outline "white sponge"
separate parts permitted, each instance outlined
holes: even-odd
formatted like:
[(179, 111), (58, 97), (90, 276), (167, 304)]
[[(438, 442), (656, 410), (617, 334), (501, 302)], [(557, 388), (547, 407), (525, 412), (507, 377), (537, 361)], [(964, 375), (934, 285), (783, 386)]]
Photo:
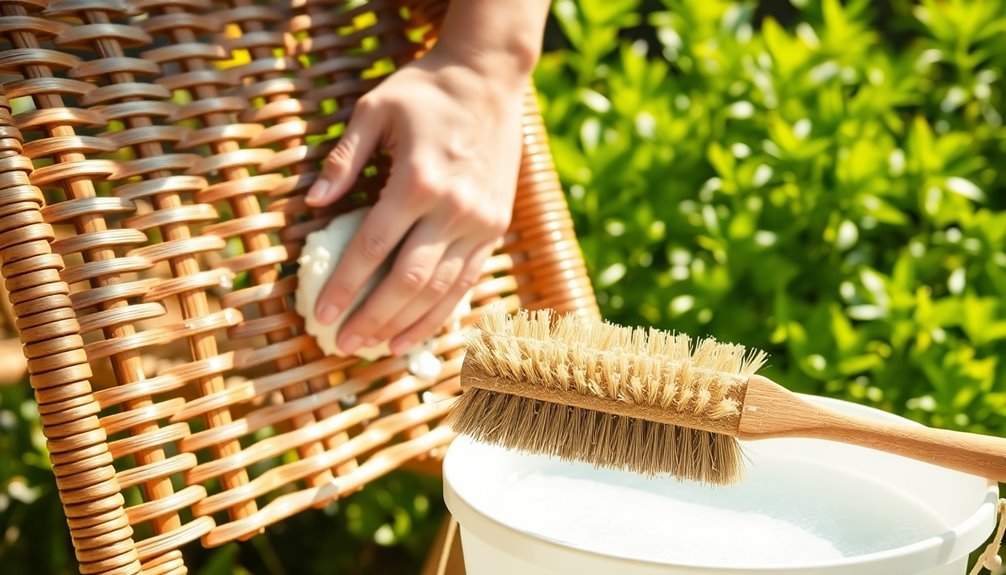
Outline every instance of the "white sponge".
[[(384, 262), (365, 284), (347, 309), (343, 310), (335, 322), (325, 326), (316, 319), (315, 310), (317, 301), (322, 289), (352, 238), (362, 225), (371, 208), (366, 207), (335, 217), (327, 226), (308, 235), (299, 261), (298, 284), (295, 296), (297, 312), (304, 318), (306, 331), (316, 339), (320, 348), (328, 355), (346, 356), (338, 347), (336, 340), (339, 329), (345, 320), (377, 286), (379, 281), (387, 275), (390, 269), (390, 261)], [(391, 353), (386, 340), (373, 347), (359, 347), (354, 355), (372, 361)]]
[[(348, 245), (361, 226), (370, 211), (369, 206), (335, 217), (326, 228), (308, 234), (299, 260), (298, 285), (295, 295), (295, 309), (304, 318), (306, 331), (316, 339), (320, 348), (328, 355), (345, 356), (336, 343), (337, 334), (345, 319), (362, 304), (364, 300), (390, 272), (393, 256), (384, 262), (368, 280), (347, 309), (343, 310), (335, 322), (328, 325), (321, 324), (316, 318), (314, 310), (321, 291)], [(409, 354), (409, 369), (414, 375), (434, 380), (440, 369), (435, 369), (430, 359), (435, 358), (428, 349), (432, 338), (413, 347)], [(384, 341), (372, 347), (360, 347), (354, 352), (355, 356), (371, 361), (390, 355), (389, 341)], [(471, 312), (471, 293), (469, 292), (458, 302), (449, 321), (459, 330), (461, 318)]]

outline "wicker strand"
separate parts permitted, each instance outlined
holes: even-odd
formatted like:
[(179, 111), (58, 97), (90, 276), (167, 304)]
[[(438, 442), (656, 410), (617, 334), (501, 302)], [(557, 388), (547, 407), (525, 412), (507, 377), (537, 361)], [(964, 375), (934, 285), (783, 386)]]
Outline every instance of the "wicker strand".
[[(154, 266), (158, 260), (140, 255), (123, 257), (118, 251), (140, 246), (148, 239), (143, 226), (120, 230), (111, 228), (110, 212), (127, 215), (135, 213), (137, 194), (119, 201), (101, 196), (94, 186), (96, 172), (110, 181), (140, 175), (163, 192), (151, 198), (157, 208), (166, 210), (180, 203), (170, 180), (170, 160), (160, 145), (178, 140), (183, 130), (153, 125), (148, 114), (165, 116), (165, 104), (157, 101), (144, 105), (143, 97), (163, 99), (170, 95), (166, 90), (122, 90), (117, 88), (143, 86), (135, 77), (156, 74), (157, 68), (144, 60), (124, 56), (123, 46), (142, 46), (151, 39), (137, 29), (109, 21), (131, 15), (122, 2), (106, 2), (50, 4), (49, 14), (72, 17), (81, 23), (62, 29), (51, 41), (64, 50), (89, 50), (98, 56), (66, 72), (89, 84), (77, 100), (103, 126), (112, 120), (122, 123), (125, 129), (106, 133), (99, 138), (74, 136), (68, 129), (44, 125), (50, 137), (33, 142), (33, 152), (52, 156), (53, 177), (34, 178), (38, 184), (61, 185), (69, 200), (48, 207), (44, 214), (51, 223), (72, 225), (76, 234), (55, 241), (52, 249), (78, 263), (68, 266), (63, 277), (86, 282), (91, 289), (75, 292), (70, 299), (81, 320), (103, 338), (86, 345), (84, 350), (91, 363), (107, 356), (119, 384), (134, 388), (143, 386), (145, 375), (141, 360), (142, 350), (191, 335), (185, 330), (161, 328), (143, 330), (135, 326), (136, 316), (127, 298), (143, 296), (154, 283), (150, 280), (124, 281), (123, 274), (143, 272)], [(168, 417), (162, 408), (169, 403), (155, 403), (149, 395), (136, 395), (124, 404), (119, 415), (131, 415), (130, 439), (120, 440), (119, 453), (128, 453), (137, 464), (127, 475), (119, 474), (120, 488), (139, 483), (148, 502), (170, 498), (174, 492), (170, 476), (195, 466), (194, 458), (168, 457), (162, 443), (151, 439), (167, 439), (156, 421)], [(176, 509), (149, 516), (154, 534), (176, 546), (205, 533), (214, 525), (213, 521), (194, 522), (183, 526)], [(122, 170), (117, 163), (87, 159), (86, 154), (114, 152), (123, 149), (138, 159)], [(185, 242), (185, 226), (162, 219), (161, 234), (166, 240), (163, 246)], [(192, 334), (191, 347), (207, 356), (216, 356), (215, 340), (199, 332)], [(180, 306), (194, 316), (209, 311), (201, 294), (189, 292)], [(40, 92), (32, 95), (39, 112), (59, 110), (59, 96)], [(198, 270), (190, 255), (175, 251), (173, 263), (181, 270)], [(140, 561), (156, 560), (157, 546), (137, 547)], [(155, 302), (141, 319), (163, 315), (166, 311)], [(28, 79), (46, 77), (45, 70), (25, 70)], [(109, 171), (84, 170), (88, 165), (112, 165)], [(77, 168), (90, 179), (69, 179)], [(147, 413), (159, 413), (159, 417), (135, 417)], [(92, 321), (95, 315), (116, 320)], [(30, 39), (14, 38), (14, 42), (30, 43)], [(160, 294), (168, 291), (162, 283)]]
[[(219, 42), (234, 56), (248, 53), (249, 61), (231, 69), (241, 80), (240, 95), (251, 100), (261, 99), (264, 105), (246, 110), (239, 116), (242, 121), (254, 122), (264, 129), (248, 144), (268, 147), (276, 151), (275, 155), (258, 166), (257, 171), (283, 178), (269, 194), (271, 200), (266, 213), (272, 221), (280, 222), (279, 240), (285, 245), (293, 246), (284, 265), (293, 262), (306, 234), (324, 223), (328, 219), (311, 213), (302, 202), (303, 192), (316, 176), (316, 167), (328, 149), (307, 145), (304, 116), (314, 111), (301, 95), (312, 85), (297, 74), (301, 64), (289, 54), (287, 37), (275, 28), (289, 19), (289, 5), (264, 7), (251, 5), (247, 0), (230, 0), (227, 4), (230, 8), (219, 15), (229, 29), (238, 31), (233, 38), (223, 37)], [(269, 322), (247, 323), (232, 330), (232, 337), (264, 336), (271, 351), (284, 349), (292, 332), (295, 338), (305, 333), (301, 320), (289, 307), (287, 298), (257, 299), (253, 307), (264, 310), (271, 306), (282, 311), (273, 315), (286, 318), (281, 329), (270, 329)], [(282, 371), (323, 360), (323, 354), (313, 340), (304, 337), (296, 355), (277, 358), (277, 368)], [(304, 381), (305, 386), (287, 386), (281, 390), (287, 402), (323, 391), (333, 384), (328, 373)], [(293, 417), (290, 428), (295, 429), (336, 416), (342, 411), (338, 402), (319, 404), (316, 410)], [(306, 443), (299, 451), (304, 458), (335, 447), (350, 439), (347, 433), (340, 431), (319, 441)], [(322, 485), (332, 478), (331, 472), (326, 470), (308, 477), (308, 485)], [(349, 473), (357, 466), (354, 459), (334, 471), (339, 474)], [(318, 502), (319, 508), (327, 502)]]
[[(64, 50), (90, 49), (100, 56), (65, 72), (88, 83), (73, 85), (80, 104), (91, 107), (77, 116), (98, 119), (89, 125), (104, 126), (111, 120), (121, 121), (127, 128), (98, 138), (74, 135), (72, 126), (38, 125), (50, 136), (32, 142), (27, 153), (53, 158), (49, 171), (32, 178), (41, 185), (63, 188), (68, 200), (48, 207), (42, 213), (50, 223), (71, 225), (76, 233), (53, 242), (53, 250), (75, 262), (62, 271), (67, 279), (87, 282), (91, 289), (73, 293), (69, 300), (85, 325), (90, 324), (104, 338), (84, 346), (85, 356), (92, 362), (108, 356), (118, 383), (132, 387), (141, 386), (145, 376), (141, 361), (141, 350), (185, 335), (181, 330), (137, 330), (127, 298), (143, 294), (150, 281), (122, 281), (122, 274), (145, 271), (156, 263), (144, 257), (123, 257), (115, 250), (139, 246), (148, 239), (144, 233), (109, 228), (109, 212), (130, 215), (136, 208), (132, 201), (102, 197), (94, 186), (106, 177), (113, 182), (120, 171), (113, 162), (87, 159), (86, 154), (114, 152), (125, 146), (134, 146), (134, 156), (154, 158), (145, 169), (132, 170), (142, 176), (152, 172), (154, 178), (167, 176), (156, 166), (165, 159), (159, 143), (177, 138), (178, 129), (151, 127), (144, 114), (164, 109), (154, 104), (145, 107), (137, 99), (146, 92), (107, 89), (142, 84), (133, 82), (134, 75), (149, 75), (156, 72), (146, 61), (124, 56), (120, 45), (138, 45), (150, 39), (136, 29), (110, 23), (109, 19), (130, 14), (121, 2), (89, 2), (76, 13), (74, 4), (50, 4), (50, 15), (71, 16), (82, 23), (62, 28), (51, 41)], [(163, 437), (155, 419), (132, 418), (131, 437), (122, 442), (138, 447), (117, 450), (131, 455), (137, 466), (131, 471), (132, 484), (141, 484), (147, 501), (158, 501), (174, 495), (170, 475), (185, 470), (177, 467), (178, 458), (168, 458), (161, 443), (150, 439)], [(213, 521), (182, 525), (176, 510), (170, 510), (150, 516), (154, 533), (178, 545), (213, 528)], [(132, 553), (132, 561), (152, 559), (152, 553), (132, 544), (132, 522), (116, 532), (130, 540), (103, 547), (102, 553), (108, 555), (100, 569), (114, 562), (113, 553)], [(30, 86), (37, 110), (33, 115), (62, 111), (59, 93), (45, 93), (45, 85)], [(122, 414), (144, 413), (167, 404), (154, 404), (149, 395), (139, 395), (124, 404)], [(41, 66), (25, 70), (26, 83), (58, 79), (47, 77), (50, 72)], [(69, 450), (88, 447), (70, 436), (60, 439), (59, 446)], [(41, 40), (24, 35), (11, 37), (12, 44), (28, 46)], [(87, 321), (98, 315), (117, 318), (113, 323)], [(167, 97), (167, 91), (147, 91), (146, 96)], [(115, 495), (127, 485), (121, 472)], [(72, 486), (61, 486), (64, 501)], [(163, 315), (163, 307), (143, 317)], [(167, 239), (173, 239), (170, 230), (161, 229)], [(88, 307), (98, 310), (87, 316)], [(119, 98), (128, 105), (116, 105)]]
[(515, 267), (514, 275), (528, 274), (531, 280), (522, 283), (518, 290), (523, 306), (529, 309), (551, 308), (560, 313), (575, 313), (598, 317), (600, 313), (589, 281), (581, 251), (576, 240), (573, 224), (549, 149), (548, 139), (539, 108), (536, 91), (530, 86), (524, 100), (523, 146), (514, 211), (512, 231), (517, 237), (506, 249), (514, 255), (523, 252), (524, 264)]
[[(194, 241), (200, 223), (217, 219), (218, 213), (209, 205), (196, 203), (190, 199), (208, 186), (204, 178), (184, 175), (185, 166), (176, 166), (170, 153), (192, 134), (185, 126), (164, 125), (179, 107), (170, 101), (169, 90), (137, 90), (116, 88), (142, 86), (161, 71), (154, 61), (127, 56), (126, 50), (146, 50), (153, 40), (140, 28), (108, 21), (114, 14), (92, 10), (78, 16), (85, 25), (73, 28), (73, 42), (57, 36), (56, 43), (62, 47), (83, 43), (86, 36), (90, 50), (102, 57), (96, 61), (135, 61), (137, 66), (89, 78), (99, 86), (85, 103), (111, 121), (121, 122), (123, 129), (101, 135), (115, 143), (120, 154), (133, 158), (113, 179), (133, 182), (114, 191), (122, 201), (154, 212), (136, 214), (124, 221), (125, 229), (140, 231), (144, 242), (149, 234), (162, 239), (160, 243), (130, 251), (125, 255), (152, 270), (167, 265), (169, 278), (152, 285), (142, 297), (148, 307), (130, 306), (126, 309), (149, 319), (158, 305), (164, 315), (175, 298), (183, 322), (211, 315), (206, 291), (230, 279), (226, 270), (202, 271), (201, 259), (221, 248), (223, 243)], [(89, 350), (92, 361), (106, 355), (117, 357), (127, 350), (140, 350), (182, 339), (193, 362), (218, 356), (216, 332), (239, 322), (238, 314), (217, 314), (215, 322), (204, 322), (199, 329), (166, 325), (147, 329), (139, 336), (96, 342)], [(164, 433), (157, 421), (166, 419), (171, 413), (130, 418), (136, 425), (131, 433), (135, 448), (121, 442), (117, 448), (143, 460), (149, 443), (145, 436)], [(214, 522), (196, 522), (202, 529), (181, 525), (174, 510), (150, 516), (155, 533), (178, 543), (182, 533), (194, 538), (205, 533)], [(159, 457), (158, 462), (140, 463), (137, 479), (169, 480), (165, 472), (179, 461), (186, 461), (183, 472), (195, 467), (195, 458), (180, 459)], [(169, 405), (140, 398), (125, 401), (119, 415), (155, 413), (154, 407)], [(223, 390), (223, 377), (216, 373), (194, 381), (201, 390)], [(211, 425), (226, 425), (233, 419), (227, 411), (213, 411), (206, 416)], [(239, 486), (249, 480), (243, 471), (222, 477), (226, 485)], [(216, 446), (217, 457), (240, 452), (240, 444), (234, 442)], [(254, 504), (230, 511), (237, 518), (254, 512)], [(95, 327), (108, 331), (108, 321), (95, 322)], [(140, 556), (145, 562), (157, 557), (149, 552)], [(146, 499), (168, 498), (168, 493)], [(119, 314), (117, 321), (125, 321), (126, 314)], [(102, 308), (97, 313), (107, 313), (109, 308)]]
[(70, 531), (82, 573), (138, 573), (140, 566), (112, 461), (97, 415), (100, 409), (91, 392), (89, 380), (91, 374), (68, 294), (70, 288), (57, 277), (63, 259), (50, 252), (48, 240), (53, 237), (52, 228), (44, 222), (40, 210), (43, 199), (41, 191), (30, 183), (30, 162), (21, 162), (21, 134), (13, 127), (9, 104), (0, 88), (0, 132), (5, 135), (0, 144), (0, 270), (15, 306), (14, 312), (36, 397), (61, 497), (67, 513)]
[[(274, 22), (283, 19), (272, 7), (238, 6), (222, 12), (210, 4), (187, 5), (169, 1), (151, 1), (142, 3), (149, 16), (141, 25), (153, 36), (166, 39), (170, 45), (145, 52), (144, 57), (160, 65), (164, 77), (158, 82), (176, 92), (188, 94), (192, 102), (181, 107), (169, 118), (175, 121), (195, 122), (199, 127), (179, 143), (178, 148), (199, 151), (205, 147), (212, 151), (187, 168), (191, 174), (209, 178), (213, 185), (195, 192), (195, 201), (211, 204), (222, 201), (221, 210), (233, 213), (235, 218), (223, 224), (212, 224), (203, 229), (203, 238), (220, 242), (215, 249), (219, 252), (232, 238), (244, 244), (244, 252), (265, 253), (271, 242), (269, 235), (284, 227), (286, 221), (262, 213), (256, 196), (275, 187), (273, 174), (254, 175), (257, 165), (275, 156), (269, 148), (252, 147), (251, 140), (261, 134), (263, 127), (256, 123), (238, 123), (237, 114), (252, 109), (243, 86), (241, 68), (222, 69), (217, 64), (232, 57), (227, 48), (244, 50), (252, 45), (226, 45), (206, 41), (231, 25), (229, 18)], [(214, 439), (199, 447), (210, 447), (220, 459), (240, 454), (237, 438), (215, 430), (225, 430), (243, 422), (222, 416), (227, 410), (212, 410), (202, 413), (211, 429), (198, 437)], [(274, 259), (258, 260), (250, 266), (224, 261), (220, 270), (228, 272), (219, 283), (229, 286), (233, 274), (246, 272), (256, 285), (273, 285), (277, 278)], [(283, 298), (272, 297), (265, 300), (250, 316), (281, 317), (285, 310)], [(223, 473), (221, 479), (225, 489), (237, 489), (248, 481), (245, 468)], [(277, 76), (271, 69), (289, 67), (289, 61), (263, 58), (257, 66), (265, 73)], [(274, 324), (275, 328), (265, 335), (274, 341), (288, 341), (292, 335), (289, 326)], [(290, 355), (277, 359), (277, 369), (284, 372), (300, 364), (295, 349)], [(256, 510), (255, 501), (248, 501), (227, 512), (235, 520)], [(239, 318), (226, 326), (231, 335), (256, 321)], [(321, 450), (321, 443), (307, 443), (297, 448), (303, 458)], [(199, 387), (202, 396), (211, 396), (225, 392), (222, 385), (203, 386)], [(193, 453), (198, 447), (189, 434), (181, 440), (181, 448)], [(292, 386), (283, 393), (288, 398), (305, 396), (308, 390)], [(315, 421), (308, 414), (291, 423), (294, 428), (310, 426)], [(310, 480), (316, 483), (325, 481), (331, 476), (322, 472)], [(250, 349), (262, 346), (256, 339), (252, 341)], [(267, 91), (276, 89), (274, 83), (262, 87)]]
[[(287, 374), (306, 361), (321, 357), (312, 341), (296, 338), (302, 333), (283, 290), (274, 289), (280, 285), (279, 265), (292, 262), (295, 256), (287, 244), (274, 245), (270, 236), (287, 227), (283, 212), (263, 212), (258, 198), (285, 186), (282, 175), (273, 172), (286, 165), (281, 162), (297, 146), (294, 141), (272, 141), (260, 121), (268, 119), (289, 124), (299, 110), (294, 95), (306, 86), (289, 81), (290, 68), (296, 64), (291, 58), (275, 58), (271, 51), (281, 49), (281, 36), (267, 30), (285, 19), (280, 9), (237, 2), (219, 6), (188, 7), (169, 0), (146, 2), (145, 7), (151, 15), (143, 25), (150, 34), (166, 37), (174, 50), (158, 49), (145, 55), (158, 61), (165, 74), (161, 84), (190, 95), (193, 103), (183, 106), (175, 118), (198, 122), (199, 127), (185, 146), (207, 146), (211, 153), (191, 167), (189, 172), (210, 178), (211, 186), (195, 197), (234, 214), (234, 219), (206, 227), (202, 233), (225, 242), (235, 240), (243, 244), (243, 254), (220, 262), (233, 273), (245, 275), (260, 297), (241, 308), (247, 318), (229, 329), (231, 342), (275, 356), (275, 370)], [(230, 422), (212, 422), (210, 431), (185, 438), (181, 447), (188, 451), (234, 440)], [(289, 378), (280, 392), (286, 402), (311, 393), (304, 381)], [(289, 428), (300, 429), (313, 425), (319, 417), (302, 412), (289, 420)], [(326, 444), (312, 440), (296, 447), (299, 455), (305, 458), (322, 451)], [(220, 303), (227, 306), (248, 293), (243, 289), (224, 296)], [(326, 470), (306, 479), (312, 484), (322, 484), (333, 477)], [(214, 63), (245, 58), (248, 63), (223, 69)], [(312, 382), (314, 390), (329, 387), (327, 377)], [(225, 37), (215, 44), (206, 44), (205, 33)], [(224, 389), (203, 389), (203, 396), (212, 397)], [(320, 417), (326, 416), (336, 408), (320, 406)], [(303, 344), (297, 349), (284, 345), (293, 338)], [(247, 433), (259, 430), (237, 421)], [(265, 99), (265, 107), (255, 107), (251, 101)], [(279, 154), (265, 144), (283, 148)], [(228, 490), (240, 486), (227, 484)]]
[[(184, 574), (181, 546), (198, 538), (206, 547), (249, 536), (301, 509), (325, 504), (412, 460), (441, 453), (454, 435), (440, 424), (457, 386), (463, 341), (456, 325), (444, 326), (430, 346), (444, 364), (440, 376), (430, 379), (411, 375), (407, 358), (385, 358), (371, 363), (322, 355), (291, 306), (297, 278), (292, 271), (306, 235), (359, 202), (373, 201), (385, 181), (387, 158), (377, 155), (350, 197), (326, 209), (308, 209), (303, 197), (358, 101), (385, 76), (432, 46), (444, 6), (440, 0), (289, 0), (16, 0), (1, 4), (0, 38), (12, 47), (0, 54), (7, 93), (35, 104), (12, 120), (31, 138), (16, 155), (16, 129), (0, 125), (0, 259), (31, 370), (31, 377), (78, 554), (90, 571), (129, 572), (139, 559), (144, 573)], [(491, 302), (597, 314), (534, 100), (529, 92), (524, 122), (525, 139), (514, 225), (487, 264), (471, 298), (473, 310), (460, 324), (469, 326)], [(122, 491), (139, 487), (140, 502), (122, 511)], [(102, 386), (92, 392), (89, 380), (92, 368)]]

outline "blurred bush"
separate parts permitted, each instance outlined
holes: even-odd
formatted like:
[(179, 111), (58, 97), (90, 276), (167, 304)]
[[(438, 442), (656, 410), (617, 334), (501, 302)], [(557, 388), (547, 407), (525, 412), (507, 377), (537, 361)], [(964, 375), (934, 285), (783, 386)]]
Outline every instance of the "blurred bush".
[(1003, 65), (1006, 61), (1006, 7), (1002, 1), (845, 2), (805, 0), (769, 16), (758, 3), (717, 0), (666, 0), (658, 6), (636, 0), (556, 0), (555, 16), (568, 44), (544, 57), (537, 75), (558, 168), (568, 189), (582, 246), (607, 318), (623, 323), (652, 325), (762, 348), (772, 353), (767, 374), (794, 389), (863, 402), (937, 426), (1006, 435), (1006, 365), (998, 359), (1006, 349), (1006, 198), (1004, 194)]
[(1006, 436), (1006, 287), (1006, 142), (1003, 125), (1006, 4), (1000, 0), (846, 1), (741, 2), (721, 0), (555, 0), (554, 14), (565, 40), (542, 60), (537, 76), (558, 168), (569, 194), (580, 241), (606, 317), (618, 323), (648, 325), (750, 345), (772, 354), (766, 374), (792, 389), (865, 403), (936, 426)]
[[(555, 0), (548, 48), (536, 75), (558, 166), (605, 317), (621, 323), (656, 326), (761, 347), (773, 355), (766, 374), (793, 389), (862, 402), (937, 426), (1006, 435), (1006, 365), (998, 360), (1006, 347), (1006, 213), (1003, 66), (1006, 61), (1006, 4), (1000, 0), (851, 1), (819, 0), (744, 2), (712, 0)], [(389, 476), (328, 510), (304, 513), (249, 542), (210, 551), (192, 548), (193, 572), (203, 574), (417, 573), (443, 511), (438, 481), (402, 472)], [(73, 571), (72, 554), (29, 393), (21, 385), (0, 389), (0, 572), (61, 574)]]

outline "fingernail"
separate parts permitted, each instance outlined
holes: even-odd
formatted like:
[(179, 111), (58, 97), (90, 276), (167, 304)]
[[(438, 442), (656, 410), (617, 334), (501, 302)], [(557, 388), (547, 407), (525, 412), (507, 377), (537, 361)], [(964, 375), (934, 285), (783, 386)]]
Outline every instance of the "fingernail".
[(346, 336), (342, 339), (342, 346), (341, 344), (342, 351), (348, 354), (352, 353), (359, 347), (362, 342), (362, 338), (354, 333), (350, 335)]
[(380, 342), (376, 337), (372, 337), (367, 339), (363, 344), (367, 347), (373, 347), (377, 346)]
[(326, 178), (318, 178), (310, 188), (307, 194), (307, 200), (315, 203), (323, 201), (328, 194), (332, 184)]
[(317, 315), (317, 319), (324, 324), (330, 324), (335, 322), (339, 314), (339, 308), (332, 304), (323, 304), (320, 309)]

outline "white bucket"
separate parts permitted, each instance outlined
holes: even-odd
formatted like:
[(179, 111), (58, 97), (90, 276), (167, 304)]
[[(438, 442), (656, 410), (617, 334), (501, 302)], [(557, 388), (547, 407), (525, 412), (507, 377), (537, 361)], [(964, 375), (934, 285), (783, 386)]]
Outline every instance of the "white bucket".
[[(877, 451), (832, 442), (804, 439), (776, 439), (745, 443), (745, 477), (741, 485), (713, 488), (667, 478), (648, 479), (639, 475), (511, 452), (461, 437), (450, 446), (444, 463), (445, 501), (460, 526), (467, 575), (670, 575), (774, 573), (813, 575), (962, 575), (969, 554), (985, 541), (993, 529), (998, 489), (994, 482)], [(843, 401), (808, 397), (837, 410), (865, 417), (900, 420), (897, 416)]]

